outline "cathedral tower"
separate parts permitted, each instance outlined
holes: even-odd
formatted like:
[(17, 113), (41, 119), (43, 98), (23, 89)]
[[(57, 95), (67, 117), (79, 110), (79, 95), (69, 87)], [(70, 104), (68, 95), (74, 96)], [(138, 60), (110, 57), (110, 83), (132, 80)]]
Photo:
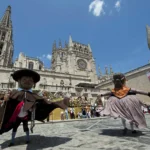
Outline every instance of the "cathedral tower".
[(88, 45), (82, 44), (78, 42), (72, 41), (72, 37), (70, 35), (69, 39), (69, 43), (67, 45), (65, 41), (65, 46), (63, 49), (62, 46), (61, 41), (59, 41), (59, 44), (57, 49), (56, 42), (54, 42), (53, 47), (52, 55), (51, 68), (53, 71), (63, 73), (86, 76), (90, 78), (92, 82), (96, 82), (97, 80), (97, 76), (96, 72), (95, 61), (93, 57), (91, 48), (89, 44)]
[(11, 12), (11, 8), (9, 5), (6, 10), (4, 15), (0, 21), (0, 64), (1, 66), (5, 66), (7, 67), (12, 66), (13, 60), (13, 39), (12, 41), (13, 37), (12, 29)]

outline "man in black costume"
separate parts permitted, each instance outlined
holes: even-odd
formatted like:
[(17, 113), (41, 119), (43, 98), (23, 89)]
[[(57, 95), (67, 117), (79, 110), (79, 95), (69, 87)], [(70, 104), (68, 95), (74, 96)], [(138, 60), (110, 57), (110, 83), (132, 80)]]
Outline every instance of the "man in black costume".
[(21, 122), (23, 123), (23, 127), (24, 131), (26, 134), (26, 143), (28, 144), (30, 141), (29, 134), (28, 121), (31, 121), (31, 131), (33, 131), (34, 124), (34, 120), (42, 121), (48, 117), (49, 113), (55, 109), (56, 108), (60, 108), (65, 109), (68, 107), (69, 103), (69, 99), (67, 98), (62, 99), (61, 101), (55, 102), (54, 103), (47, 100), (32, 92), (32, 87), (34, 87), (37, 82), (40, 81), (40, 76), (37, 72), (27, 69), (23, 69), (21, 70), (15, 71), (12, 75), (13, 79), (17, 82), (19, 87), (18, 90), (13, 90), (8, 96), (8, 94), (4, 96), (4, 100), (3, 103), (4, 103), (0, 108), (0, 112), (2, 112), (0, 116), (0, 121), (1, 125), (0, 134), (2, 134), (5, 132), (7, 132), (12, 129), (12, 135), (11, 142), (8, 146), (13, 146), (14, 144), (15, 136), (18, 128)]

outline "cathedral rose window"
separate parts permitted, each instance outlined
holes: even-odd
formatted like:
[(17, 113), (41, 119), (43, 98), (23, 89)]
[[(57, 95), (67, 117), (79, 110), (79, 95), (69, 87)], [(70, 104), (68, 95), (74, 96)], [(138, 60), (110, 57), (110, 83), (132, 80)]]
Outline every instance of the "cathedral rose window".
[(81, 59), (80, 58), (77, 62), (78, 67), (81, 69), (85, 70), (87, 68), (87, 64), (85, 60)]

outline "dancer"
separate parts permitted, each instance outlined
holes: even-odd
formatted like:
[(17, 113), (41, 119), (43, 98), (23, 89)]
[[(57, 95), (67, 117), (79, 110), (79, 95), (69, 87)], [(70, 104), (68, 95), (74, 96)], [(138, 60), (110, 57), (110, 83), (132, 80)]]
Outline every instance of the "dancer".
[(134, 89), (132, 89), (126, 86), (126, 79), (124, 75), (125, 74), (120, 73), (119, 74), (115, 74), (113, 77), (114, 89), (104, 94), (99, 95), (102, 96), (110, 96), (107, 101), (106, 104), (105, 108), (100, 112), (101, 115), (110, 116), (116, 118), (121, 118), (123, 126), (124, 126), (123, 134), (125, 135), (127, 133), (126, 120), (128, 120), (130, 124), (131, 128), (133, 134), (138, 132), (135, 130), (134, 129), (134, 125), (137, 127), (142, 128), (146, 128), (147, 126), (144, 114), (141, 107), (145, 105), (145, 103), (139, 100), (139, 98), (135, 95), (137, 94), (141, 94), (145, 95), (150, 96), (150, 93), (136, 90)]
[(46, 99), (32, 92), (32, 87), (34, 87), (36, 83), (40, 80), (40, 76), (37, 72), (27, 69), (23, 69), (15, 72), (12, 76), (15, 81), (18, 82), (18, 86), (19, 86), (18, 90), (13, 90), (9, 95), (5, 95), (3, 103), (4, 103), (3, 107), (0, 107), (0, 111), (3, 112), (0, 117), (1, 125), (0, 134), (2, 134), (5, 132), (7, 132), (12, 129), (12, 137), (9, 146), (13, 146), (15, 142), (15, 136), (17, 132), (17, 130), (21, 122), (23, 123), (23, 127), (24, 131), (26, 134), (26, 143), (28, 144), (30, 141), (28, 123), (28, 121), (31, 121), (31, 132), (33, 132), (33, 128), (35, 124), (34, 120), (42, 121), (48, 117), (50, 112), (54, 110), (56, 108), (66, 109), (69, 104), (69, 100), (70, 99), (66, 98), (58, 102), (53, 103)]

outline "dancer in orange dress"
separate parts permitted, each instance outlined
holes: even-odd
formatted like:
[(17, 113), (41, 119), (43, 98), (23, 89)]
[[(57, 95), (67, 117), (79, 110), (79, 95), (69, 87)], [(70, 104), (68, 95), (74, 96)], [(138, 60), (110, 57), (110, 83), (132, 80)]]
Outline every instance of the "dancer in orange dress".
[(127, 133), (126, 120), (129, 121), (131, 128), (133, 134), (137, 132), (138, 131), (134, 130), (134, 125), (137, 127), (142, 128), (146, 128), (147, 126), (144, 114), (142, 110), (142, 106), (145, 106), (145, 102), (144, 104), (136, 95), (137, 94), (141, 94), (145, 95), (150, 96), (150, 93), (148, 92), (141, 91), (134, 89), (130, 88), (127, 86), (126, 85), (126, 77), (121, 73), (117, 74), (116, 73), (113, 77), (114, 89), (111, 90), (111, 91), (104, 94), (101, 94), (101, 96), (109, 96), (108, 100), (107, 100), (105, 108), (100, 112), (101, 115), (110, 116), (116, 118), (121, 118), (124, 128), (123, 133), (124, 135)]

